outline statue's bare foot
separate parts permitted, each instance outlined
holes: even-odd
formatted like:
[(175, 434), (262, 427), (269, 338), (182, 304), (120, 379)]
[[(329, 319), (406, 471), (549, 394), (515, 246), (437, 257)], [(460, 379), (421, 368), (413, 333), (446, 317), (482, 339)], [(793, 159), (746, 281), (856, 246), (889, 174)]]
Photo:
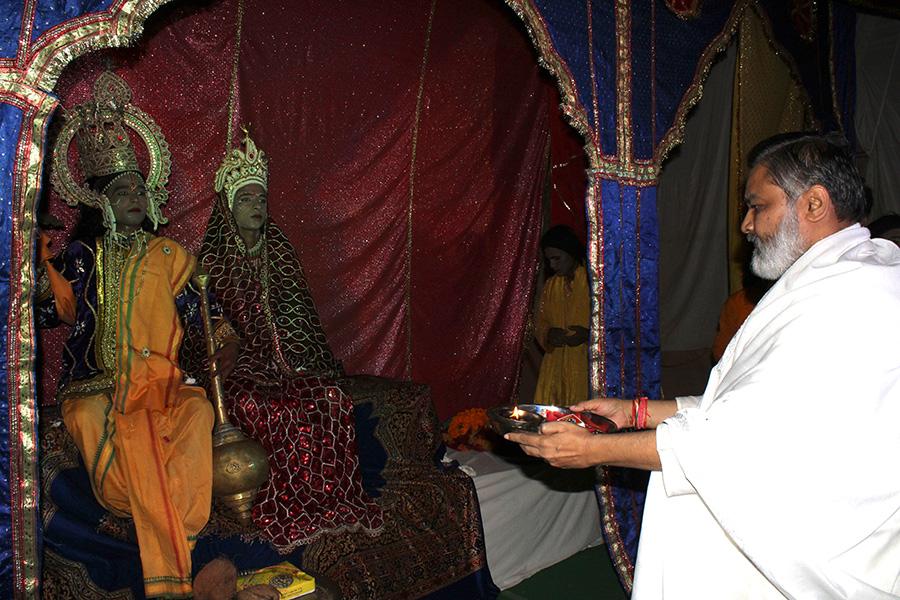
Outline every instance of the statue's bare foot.
[(237, 593), (236, 600), (280, 600), (280, 592), (275, 588), (267, 584), (263, 585), (257, 585), (251, 586)]
[(193, 580), (193, 591), (195, 600), (231, 600), (235, 596), (237, 573), (235, 566), (228, 560), (223, 558), (217, 558), (205, 565)]

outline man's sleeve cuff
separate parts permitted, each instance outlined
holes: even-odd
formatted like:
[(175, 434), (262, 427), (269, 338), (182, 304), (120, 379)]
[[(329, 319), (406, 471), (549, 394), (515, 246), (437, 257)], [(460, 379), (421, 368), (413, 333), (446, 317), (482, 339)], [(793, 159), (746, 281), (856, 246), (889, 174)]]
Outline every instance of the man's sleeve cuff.
[(696, 494), (696, 491), (686, 477), (673, 445), (673, 436), (670, 427), (677, 428), (681, 426), (680, 421), (685, 419), (685, 415), (679, 412), (674, 416), (662, 422), (656, 429), (657, 450), (660, 458), (662, 477), (665, 491), (668, 496), (674, 496), (690, 494)]
[(676, 402), (677, 410), (680, 411), (691, 408), (695, 408), (699, 406), (702, 396), (680, 396), (676, 398)]

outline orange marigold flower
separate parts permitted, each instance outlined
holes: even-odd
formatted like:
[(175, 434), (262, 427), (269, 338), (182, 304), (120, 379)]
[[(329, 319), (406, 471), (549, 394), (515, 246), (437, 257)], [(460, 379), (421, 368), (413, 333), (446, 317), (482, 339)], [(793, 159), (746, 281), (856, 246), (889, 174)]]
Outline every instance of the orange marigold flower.
[(454, 419), (451, 423), (448, 429), (448, 433), (451, 438), (457, 438), (467, 434), (470, 428), (468, 424), (461, 420)]

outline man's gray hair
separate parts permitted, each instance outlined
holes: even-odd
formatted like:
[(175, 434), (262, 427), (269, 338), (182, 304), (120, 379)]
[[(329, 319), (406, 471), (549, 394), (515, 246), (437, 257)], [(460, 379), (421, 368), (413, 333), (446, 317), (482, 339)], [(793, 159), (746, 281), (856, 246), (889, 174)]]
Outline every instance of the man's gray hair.
[(800, 195), (814, 185), (820, 185), (828, 191), (835, 209), (836, 216), (842, 221), (856, 222), (862, 219), (867, 211), (864, 183), (855, 165), (847, 141), (839, 134), (820, 134), (794, 133), (781, 135), (768, 139), (754, 149), (750, 156), (750, 167), (763, 166), (768, 170), (770, 179), (787, 194), (789, 204), (793, 204)]

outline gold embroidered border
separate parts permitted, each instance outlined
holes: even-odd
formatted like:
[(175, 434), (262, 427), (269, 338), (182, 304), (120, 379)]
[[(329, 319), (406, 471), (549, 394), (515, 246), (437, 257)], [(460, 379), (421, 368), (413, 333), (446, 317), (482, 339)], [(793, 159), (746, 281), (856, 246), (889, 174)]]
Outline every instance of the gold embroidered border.
[(632, 172), (633, 153), (632, 144), (633, 133), (632, 128), (631, 97), (631, 71), (632, 67), (631, 52), (631, 0), (617, 0), (615, 8), (616, 52), (616, 93), (617, 115), (617, 154), (622, 168), (628, 173)]
[(432, 0), (426, 30), (425, 42), (420, 70), (419, 83), (413, 125), (409, 180), (409, 187), (407, 217), (407, 238), (405, 268), (406, 274), (405, 291), (406, 313), (406, 329), (407, 333), (405, 373), (406, 379), (412, 379), (412, 271), (413, 237), (413, 207), (418, 135), (426, 72), (429, 54), (432, 29), (437, 0)]
[(37, 0), (25, 0), (23, 3), (22, 20), (17, 47), (15, 62), (16, 68), (24, 68), (27, 59), (28, 46), (33, 30), (34, 13), (37, 5)]
[(661, 165), (672, 149), (683, 141), (686, 118), (691, 109), (701, 98), (703, 91), (703, 86), (716, 56), (727, 48), (728, 44), (735, 33), (745, 10), (750, 5), (750, 0), (737, 0), (734, 4), (730, 14), (722, 30), (705, 49), (701, 56), (692, 82), (683, 96), (678, 108), (672, 125), (664, 136), (654, 152), (653, 163), (657, 165)]
[(38, 590), (38, 485), (36, 396), (33, 363), (35, 350), (32, 317), (32, 304), (34, 285), (33, 244), (35, 204), (41, 179), (45, 131), (56, 102), (49, 95), (37, 94), (38, 103), (23, 106), (18, 102), (9, 102), (24, 109), (13, 171), (12, 192), (13, 205), (11, 254), (10, 258), (9, 329), (7, 344), (9, 423), (10, 470), (9, 487), (12, 529), (13, 577), (17, 591), (25, 595), (36, 595)]
[(606, 373), (605, 368), (605, 321), (603, 313), (604, 307), (604, 282), (605, 272), (602, 251), (602, 211), (594, 210), (602, 200), (599, 193), (601, 184), (599, 174), (589, 174), (586, 200), (589, 231), (596, 234), (590, 236), (588, 247), (589, 261), (589, 284), (592, 297), (590, 317), (589, 366), (589, 383), (592, 397), (605, 396)]
[(45, 33), (37, 40), (30, 55), (23, 82), (28, 85), (48, 90), (54, 87), (63, 69), (74, 59), (88, 52), (95, 50), (129, 45), (140, 37), (146, 20), (154, 11), (172, 0), (126, 0), (115, 3), (111, 9), (100, 15), (90, 14), (67, 21)]
[(598, 86), (596, 70), (593, 58), (593, 9), (591, 0), (586, 0), (588, 62), (591, 86), (591, 99), (594, 123), (591, 139), (591, 143), (596, 149), (588, 174), (589, 181), (586, 202), (587, 221), (589, 225), (588, 234), (588, 247), (590, 270), (589, 284), (591, 299), (591, 316), (589, 338), (589, 384), (591, 388), (591, 396), (605, 396), (606, 373), (605, 334), (605, 267), (603, 242), (605, 234), (603, 217), (602, 190), (599, 199), (597, 192), (602, 189), (597, 165), (602, 156), (600, 137), (599, 103), (597, 93)]
[(634, 566), (629, 558), (619, 531), (618, 523), (615, 517), (615, 502), (613, 497), (609, 474), (608, 467), (600, 466), (595, 468), (597, 475), (597, 493), (603, 509), (601, 513), (601, 526), (613, 564), (627, 595), (631, 594), (633, 583)]
[(94, 13), (63, 22), (42, 35), (32, 47), (30, 39), (37, 2), (30, 0), (24, 5), (25, 15), (15, 61), (4, 61), (0, 67), (0, 102), (19, 107), (23, 113), (12, 179), (14, 209), (12, 218), (11, 279), (7, 359), (9, 367), (8, 392), (10, 416), (10, 469), (9, 486), (12, 516), (13, 592), (16, 598), (38, 598), (39, 584), (37, 533), (38, 479), (36, 396), (34, 365), (35, 344), (32, 298), (34, 279), (33, 255), (35, 226), (35, 203), (40, 190), (46, 128), (57, 101), (46, 92), (52, 89), (64, 67), (77, 57), (91, 50), (126, 45), (138, 37), (148, 16), (159, 7), (171, 0), (120, 0), (104, 13)]
[(656, 185), (661, 168), (659, 163), (652, 159), (634, 159), (626, 164), (622, 163), (618, 157), (599, 156), (599, 167), (588, 172), (596, 173), (606, 178), (615, 180), (627, 185), (642, 187)]

